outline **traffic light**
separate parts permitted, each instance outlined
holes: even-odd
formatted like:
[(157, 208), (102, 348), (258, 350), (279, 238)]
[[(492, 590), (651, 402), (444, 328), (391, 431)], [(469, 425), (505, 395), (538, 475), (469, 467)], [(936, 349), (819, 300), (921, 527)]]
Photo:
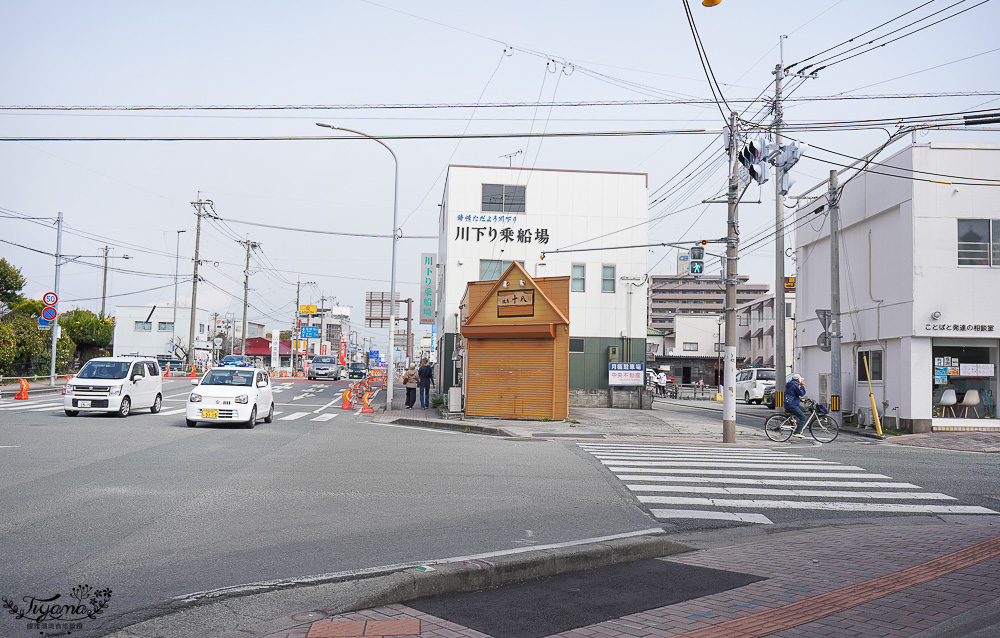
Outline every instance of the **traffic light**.
[(704, 271), (704, 257), (705, 249), (700, 246), (689, 248), (689, 274), (694, 275), (701, 275)]
[(807, 144), (802, 144), (796, 141), (791, 142), (781, 146), (779, 155), (776, 161), (776, 165), (787, 171), (798, 162), (807, 147)]
[(769, 149), (763, 140), (758, 138), (747, 142), (742, 151), (738, 154), (737, 158), (747, 171), (750, 177), (759, 184), (765, 183), (768, 179), (767, 161), (766, 159), (771, 149)]

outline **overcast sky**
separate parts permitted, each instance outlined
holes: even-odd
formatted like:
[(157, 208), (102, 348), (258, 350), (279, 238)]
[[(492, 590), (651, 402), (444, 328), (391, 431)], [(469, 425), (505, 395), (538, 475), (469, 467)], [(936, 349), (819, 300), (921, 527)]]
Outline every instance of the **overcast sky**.
[[(712, 97), (681, 2), (420, 2), (345, 0), (334, 2), (96, 2), (1, 2), (0, 19), (5, 26), (0, 67), (4, 107), (91, 105), (138, 106), (376, 105), (484, 103), (480, 108), (393, 109), (60, 111), (0, 109), (0, 137), (265, 137), (335, 135), (314, 122), (333, 123), (377, 135), (720, 129), (724, 120), (715, 104), (681, 104), (498, 108), (484, 106), (504, 102), (675, 100)], [(0, 153), (0, 241), (0, 255), (22, 268), (28, 296), (38, 298), (53, 286), (54, 258), (28, 249), (55, 252), (54, 215), (65, 213), (63, 252), (99, 266), (102, 246), (111, 245), (112, 267), (146, 274), (110, 271), (108, 305), (172, 304), (176, 238), (180, 234), (181, 304), (189, 303), (195, 219), (192, 203), (200, 193), (223, 219), (386, 236), (392, 228), (393, 166), (389, 152), (370, 139), (307, 141), (3, 141)], [(436, 240), (409, 237), (435, 234), (445, 168), (449, 163), (648, 173), (651, 200), (671, 195), (651, 208), (650, 242), (722, 237), (725, 233), (725, 205), (698, 205), (725, 188), (722, 141), (712, 134), (609, 137), (405, 140), (387, 140), (399, 158), (399, 291), (416, 298), (420, 252), (436, 251)], [(202, 224), (200, 308), (241, 316), (244, 249), (236, 241), (245, 238), (261, 244), (252, 261), (250, 318), (282, 329), (292, 322), (296, 280), (317, 282), (302, 289), (302, 303), (317, 302), (322, 294), (352, 308), (354, 326), (363, 335), (384, 341), (384, 333), (363, 328), (364, 292), (389, 290), (390, 240), (274, 230), (230, 221)], [(816, 79), (784, 81), (794, 97), (987, 92), (1000, 88), (999, 2), (937, 0), (833, 53), (842, 51), (937, 11), (944, 11), (879, 43), (969, 8), (965, 13), (821, 71)], [(785, 65), (812, 56), (925, 3), (915, 0), (794, 2), (790, 0), (727, 0), (710, 9), (693, 0), (691, 8), (715, 77), (728, 101), (769, 93), (783, 33)], [(1000, 95), (786, 102), (788, 122), (843, 121), (1000, 109)], [(62, 268), (60, 295), (66, 307), (100, 308), (101, 268), (72, 262)], [(802, 141), (857, 157), (887, 139), (881, 129), (797, 132)], [(774, 225), (773, 183), (739, 209), (744, 244)], [(764, 241), (742, 255), (739, 272), (773, 285), (773, 249)], [(824, 179), (833, 165), (807, 159), (797, 165), (794, 195)], [(918, 135), (918, 140), (1000, 142), (996, 132), (935, 131)], [(652, 273), (673, 273), (674, 253), (655, 247), (648, 256)], [(717, 169), (678, 181), (706, 160)], [(844, 158), (812, 150), (811, 155), (842, 162)]]

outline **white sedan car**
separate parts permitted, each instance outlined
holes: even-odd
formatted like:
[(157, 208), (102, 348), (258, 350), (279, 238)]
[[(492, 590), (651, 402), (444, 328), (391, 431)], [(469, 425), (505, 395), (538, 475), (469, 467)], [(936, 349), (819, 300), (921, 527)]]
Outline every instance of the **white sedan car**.
[(186, 406), (186, 422), (189, 427), (195, 427), (198, 422), (219, 423), (241, 423), (247, 428), (254, 428), (260, 415), (265, 413), (264, 422), (271, 423), (273, 419), (274, 407), (272, 386), (267, 372), (258, 368), (242, 367), (234, 367), (215, 368), (206, 373), (200, 381), (191, 381), (196, 387), (191, 393)]

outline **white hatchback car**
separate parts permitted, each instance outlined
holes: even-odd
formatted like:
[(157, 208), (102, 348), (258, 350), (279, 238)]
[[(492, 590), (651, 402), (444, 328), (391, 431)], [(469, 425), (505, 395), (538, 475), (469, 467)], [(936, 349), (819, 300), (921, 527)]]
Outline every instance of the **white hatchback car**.
[(186, 405), (186, 422), (188, 427), (195, 427), (198, 422), (221, 423), (241, 423), (247, 428), (253, 428), (256, 424), (260, 414), (265, 414), (264, 419), (265, 423), (273, 422), (274, 408), (272, 385), (267, 372), (259, 368), (241, 367), (232, 366), (211, 369), (200, 379), (191, 382), (198, 387), (193, 389)]
[(81, 410), (114, 413), (119, 417), (127, 417), (133, 409), (149, 408), (152, 414), (158, 413), (162, 405), (162, 375), (155, 359), (139, 357), (104, 357), (89, 360), (63, 388), (64, 409), (67, 416), (77, 416)]

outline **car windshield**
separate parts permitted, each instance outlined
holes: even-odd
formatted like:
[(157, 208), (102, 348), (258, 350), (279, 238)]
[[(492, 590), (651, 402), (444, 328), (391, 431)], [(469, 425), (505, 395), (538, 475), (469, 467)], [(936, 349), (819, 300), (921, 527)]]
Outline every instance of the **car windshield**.
[(314, 358), (313, 361), (314, 364), (332, 364), (336, 363), (336, 358), (329, 356), (320, 356)]
[(228, 355), (221, 358), (221, 363), (225, 364), (226, 363), (238, 363), (243, 361), (244, 357), (241, 355)]
[(775, 381), (775, 372), (768, 370), (759, 370), (757, 374), (758, 380), (765, 381)]
[(254, 372), (249, 370), (211, 370), (200, 384), (205, 385), (238, 386), (250, 386), (252, 383)]
[(77, 376), (78, 378), (91, 379), (123, 379), (127, 376), (130, 365), (130, 362), (111, 361), (89, 361), (80, 371)]
[(352, 370), (364, 370), (366, 366), (365, 365), (364, 363), (356, 362), (357, 363), (352, 363), (350, 367), (351, 367)]

